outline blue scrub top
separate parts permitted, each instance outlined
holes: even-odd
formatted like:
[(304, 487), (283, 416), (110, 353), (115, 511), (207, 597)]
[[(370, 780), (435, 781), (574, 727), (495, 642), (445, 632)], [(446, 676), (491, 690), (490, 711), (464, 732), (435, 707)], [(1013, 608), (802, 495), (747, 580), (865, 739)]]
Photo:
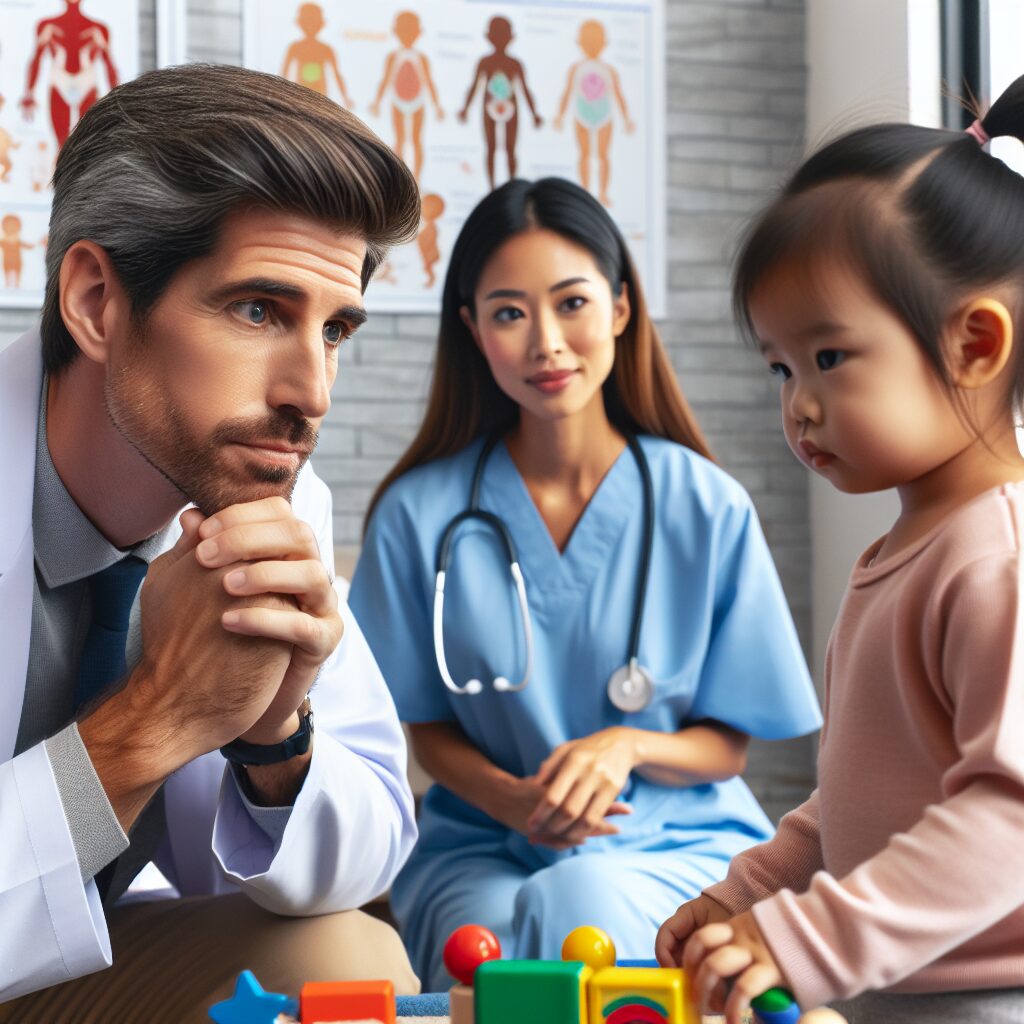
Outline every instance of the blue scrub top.
[[(617, 724), (668, 732), (710, 718), (765, 740), (809, 734), (822, 724), (818, 704), (779, 580), (750, 499), (739, 484), (711, 462), (679, 444), (646, 436), (639, 439), (650, 466), (655, 496), (653, 553), (638, 656), (655, 681), (654, 699), (642, 712), (623, 713), (607, 698), (607, 680), (627, 659), (643, 533), (642, 483), (634, 457), (626, 448), (593, 494), (563, 553), (559, 553), (505, 446), (499, 442), (486, 464), (480, 506), (503, 517), (518, 550), (532, 618), (535, 653), (530, 683), (521, 693), (495, 693), (490, 682), (500, 674), (516, 683), (523, 674), (525, 650), (516, 596), (503, 546), (492, 530), (473, 520), (460, 527), (448, 567), (444, 614), (445, 647), (449, 670), (458, 684), (475, 677), (485, 682), (483, 694), (459, 696), (446, 689), (436, 666), (431, 628), (437, 547), (449, 520), (466, 507), (482, 438), (457, 454), (413, 469), (390, 486), (374, 512), (348, 599), (391, 689), (401, 719), (408, 722), (456, 721), (479, 749), (500, 767), (517, 776), (532, 775), (556, 746)], [(584, 846), (659, 850), (712, 840), (721, 832), (723, 850), (734, 851), (737, 832), (756, 842), (771, 835), (771, 825), (742, 779), (681, 788), (658, 785), (634, 775), (622, 796), (633, 805), (633, 815), (614, 819), (622, 833), (588, 841)], [(421, 808), (419, 853), (457, 849), (461, 840), (490, 831), (507, 851), (538, 867), (569, 855), (530, 845), (440, 786), (434, 786)]]

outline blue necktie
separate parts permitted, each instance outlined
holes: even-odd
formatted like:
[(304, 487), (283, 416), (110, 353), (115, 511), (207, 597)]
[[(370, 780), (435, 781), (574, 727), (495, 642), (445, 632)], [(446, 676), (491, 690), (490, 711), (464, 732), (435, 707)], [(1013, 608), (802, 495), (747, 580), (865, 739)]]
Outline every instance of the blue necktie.
[(125, 649), (131, 607), (148, 567), (147, 563), (134, 556), (129, 556), (90, 577), (88, 581), (92, 602), (92, 617), (82, 650), (75, 686), (74, 707), (76, 712), (112, 682), (124, 675), (126, 667)]
[[(125, 649), (131, 608), (141, 582), (149, 565), (135, 556), (129, 556), (88, 578), (92, 605), (91, 621), (84, 643), (75, 684), (74, 705), (75, 712), (99, 694), (108, 685), (124, 675), (126, 667)], [(106, 898), (118, 861), (116, 857), (95, 876), (102, 900)]]

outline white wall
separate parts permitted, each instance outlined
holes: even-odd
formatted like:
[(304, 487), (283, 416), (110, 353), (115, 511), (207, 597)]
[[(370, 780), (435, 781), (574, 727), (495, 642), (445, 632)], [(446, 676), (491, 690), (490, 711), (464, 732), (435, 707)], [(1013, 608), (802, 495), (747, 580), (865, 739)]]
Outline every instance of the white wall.
[[(807, 0), (807, 53), (808, 75), (807, 138), (810, 149), (842, 131), (873, 121), (896, 120), (936, 126), (941, 124), (939, 0)], [(854, 496), (842, 494), (816, 475), (810, 485), (812, 572), (812, 646), (814, 675), (820, 680), (827, 641), (850, 570), (857, 556), (876, 538), (888, 530), (899, 510), (894, 492)]]

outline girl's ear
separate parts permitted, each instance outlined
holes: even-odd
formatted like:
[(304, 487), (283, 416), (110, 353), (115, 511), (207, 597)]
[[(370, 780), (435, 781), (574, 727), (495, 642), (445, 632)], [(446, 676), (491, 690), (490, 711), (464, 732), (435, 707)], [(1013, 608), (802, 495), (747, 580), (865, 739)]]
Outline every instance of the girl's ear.
[(971, 390), (985, 386), (997, 377), (1006, 365), (1012, 351), (1014, 341), (1013, 320), (1005, 305), (996, 299), (985, 297), (972, 300), (955, 315), (950, 334), (950, 372), (954, 385)]
[(470, 332), (477, 347), (482, 351), (481, 341), (479, 331), (472, 312), (469, 307), (464, 305), (459, 309), (460, 317)]

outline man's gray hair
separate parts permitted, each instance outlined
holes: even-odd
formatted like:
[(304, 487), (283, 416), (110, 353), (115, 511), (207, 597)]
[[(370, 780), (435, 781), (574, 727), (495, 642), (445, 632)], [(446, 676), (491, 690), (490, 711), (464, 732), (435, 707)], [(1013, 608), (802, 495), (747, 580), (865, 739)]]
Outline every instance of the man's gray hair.
[(419, 225), (419, 194), (414, 178), (401, 159), (354, 115), (312, 90), (279, 77), (230, 66), (193, 64), (150, 72), (111, 91), (86, 113), (57, 156), (47, 255), (47, 283), (42, 318), (43, 358), (48, 371), (55, 374), (77, 357), (78, 349), (60, 314), (59, 273), (66, 252), (77, 240), (90, 240), (107, 251), (131, 302), (133, 314), (142, 317), (151, 309), (179, 268), (215, 249), (221, 224), (228, 214), (247, 206), (294, 213), (363, 238), (368, 246), (361, 276), (364, 288), (391, 245), (413, 239)]

